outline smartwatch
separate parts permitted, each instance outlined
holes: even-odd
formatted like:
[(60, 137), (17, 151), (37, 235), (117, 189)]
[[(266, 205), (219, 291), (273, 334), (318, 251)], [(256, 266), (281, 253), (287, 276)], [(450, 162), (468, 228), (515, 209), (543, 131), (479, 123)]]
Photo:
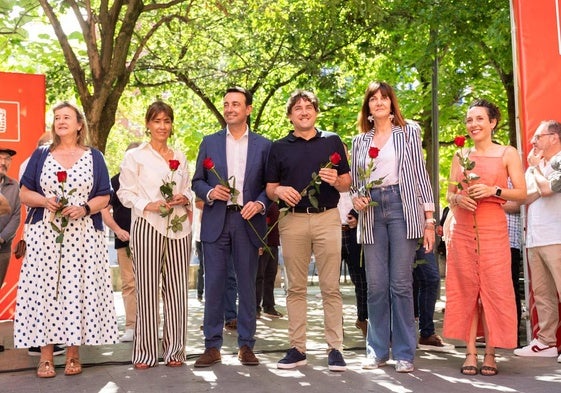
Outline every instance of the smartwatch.
[(495, 187), (496, 189), (495, 196), (500, 197), (502, 192), (502, 189), (500, 187), (496, 186)]

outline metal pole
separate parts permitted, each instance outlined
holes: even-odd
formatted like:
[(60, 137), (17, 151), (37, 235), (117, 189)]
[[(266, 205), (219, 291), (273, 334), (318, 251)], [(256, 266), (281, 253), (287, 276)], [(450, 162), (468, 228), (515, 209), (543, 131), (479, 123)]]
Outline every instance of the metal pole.
[(432, 107), (431, 111), (432, 119), (432, 158), (433, 164), (431, 180), (435, 201), (435, 217), (439, 222), (440, 216), (440, 203), (439, 199), (440, 195), (439, 178), (439, 127), (438, 88), (439, 79), (438, 78), (439, 67), (438, 58), (438, 48), (436, 44), (438, 32), (435, 28), (432, 28), (430, 33), (431, 35), (431, 42), (435, 45), (434, 52), (432, 79)]

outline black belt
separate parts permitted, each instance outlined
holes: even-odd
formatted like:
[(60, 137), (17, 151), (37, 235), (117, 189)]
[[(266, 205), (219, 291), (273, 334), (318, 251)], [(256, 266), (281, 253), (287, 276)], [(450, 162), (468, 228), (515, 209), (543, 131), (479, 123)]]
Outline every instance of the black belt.
[(309, 214), (316, 213), (321, 213), (334, 208), (335, 207), (317, 207), (319, 208), (311, 207), (294, 207), (289, 210), (293, 212), (294, 213), (305, 213)]
[(242, 206), (233, 204), (229, 205), (227, 205), (226, 210), (230, 212), (240, 212), (242, 210)]

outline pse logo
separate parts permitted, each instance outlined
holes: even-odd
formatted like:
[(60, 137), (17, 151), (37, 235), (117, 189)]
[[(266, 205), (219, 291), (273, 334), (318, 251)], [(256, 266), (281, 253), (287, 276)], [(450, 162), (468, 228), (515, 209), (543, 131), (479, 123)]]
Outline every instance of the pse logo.
[(12, 101), (0, 101), (0, 141), (4, 141), (16, 142), (20, 141), (21, 132), (20, 127), (20, 103)]

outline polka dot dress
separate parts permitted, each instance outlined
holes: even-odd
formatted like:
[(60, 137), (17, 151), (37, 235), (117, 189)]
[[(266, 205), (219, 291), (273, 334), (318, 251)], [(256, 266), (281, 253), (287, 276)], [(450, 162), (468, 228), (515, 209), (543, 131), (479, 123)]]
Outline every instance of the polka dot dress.
[[(88, 216), (75, 220), (70, 220), (65, 230), (62, 244), (56, 243), (57, 233), (50, 222), (52, 214), (46, 210), (43, 219), (35, 224), (27, 226), (25, 237), (27, 244), (27, 252), (21, 270), (17, 298), (14, 326), (14, 344), (17, 349), (56, 343), (62, 343), (68, 345), (95, 345), (117, 343), (118, 336), (108, 259), (108, 251), (103, 232), (95, 230), (92, 219)], [(92, 154), (89, 149), (70, 169), (66, 169), (68, 175), (67, 182), (63, 185), (70, 205), (79, 205), (86, 202), (93, 185), (93, 165)], [(56, 173), (65, 169), (49, 154), (43, 167), (40, 184), (45, 195), (62, 195)], [(60, 218), (54, 218), (53, 223), (60, 227)], [(76, 189), (71, 195), (67, 195), (72, 189)]]

